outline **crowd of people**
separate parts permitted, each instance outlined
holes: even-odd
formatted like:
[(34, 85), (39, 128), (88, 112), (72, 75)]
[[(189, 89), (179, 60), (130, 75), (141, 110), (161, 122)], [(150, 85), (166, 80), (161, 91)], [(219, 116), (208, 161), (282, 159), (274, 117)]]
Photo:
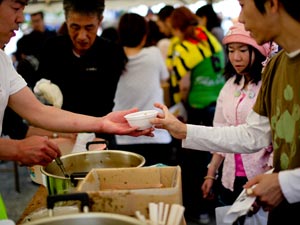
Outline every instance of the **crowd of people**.
[[(285, 223), (294, 224), (297, 219), (297, 213), (300, 206), (299, 183), (299, 137), (299, 118), (294, 113), (299, 104), (299, 96), (296, 89), (299, 84), (297, 80), (300, 46), (298, 40), (300, 33), (300, 19), (296, 9), (300, 2), (295, 2), (280, 0), (265, 1), (251, 0), (239, 0), (241, 7), (239, 21), (245, 25), (245, 29), (249, 31), (259, 45), (272, 41), (278, 44), (282, 50), (270, 59), (263, 71), (261, 87), (253, 108), (246, 118), (246, 123), (235, 126), (209, 127), (183, 123), (168, 111), (167, 106), (156, 104), (158, 108), (163, 109), (164, 113), (152, 121), (156, 128), (167, 129), (176, 139), (182, 139), (183, 147), (214, 152), (235, 153), (252, 153), (258, 151), (262, 148), (271, 144), (274, 150), (273, 159), (274, 172), (270, 174), (261, 174), (249, 180), (244, 186), (248, 195), (257, 197), (256, 203), (269, 213), (268, 220), (268, 225)], [(290, 120), (287, 118), (295, 118)]]
[[(299, 3), (295, 1), (279, 0), (238, 0), (241, 10), (238, 20), (225, 35), (221, 25), (221, 18), (214, 12), (212, 4), (206, 4), (193, 13), (188, 7), (166, 5), (151, 20), (136, 13), (122, 13), (116, 27), (108, 29), (100, 37), (97, 32), (102, 25), (105, 0), (91, 0), (87, 1), (63, 0), (65, 22), (59, 32), (47, 30), (43, 20), (43, 12), (32, 13), (31, 18), (33, 31), (18, 41), (16, 55), (17, 62), (13, 64), (3, 50), (24, 19), (23, 11), (29, 0), (0, 0), (0, 54), (1, 132), (11, 138), (0, 138), (0, 160), (11, 160), (27, 166), (46, 165), (61, 154), (57, 145), (47, 138), (62, 135), (74, 139), (79, 132), (92, 132), (108, 141), (108, 147), (136, 152), (145, 156), (147, 165), (162, 163), (168, 165), (180, 165), (182, 170), (182, 194), (186, 218), (208, 224), (216, 206), (231, 205), (245, 187), (248, 195), (257, 197), (256, 206), (268, 211), (268, 225), (292, 223), (297, 220), (297, 212), (300, 207), (299, 162), (299, 101), (297, 72), (300, 49), (298, 40), (300, 33)], [(61, 108), (56, 107), (47, 102), (41, 102), (34, 93), (34, 88), (42, 78), (56, 85), (63, 97)], [(123, 116), (129, 113), (149, 109), (159, 110), (158, 118), (152, 120), (154, 127), (143, 131), (128, 125)], [(179, 106), (186, 114), (186, 118), (169, 110)], [(162, 82), (169, 82), (167, 102), (162, 87)], [(273, 50), (277, 43), (282, 50), (278, 53)], [(270, 174), (263, 174), (271, 168), (275, 171)], [(33, 129), (39, 129), (30, 134)]]
[[(43, 128), (47, 130), (62, 132), (89, 132), (128, 135), (136, 136), (145, 135), (153, 136), (151, 128), (141, 131), (136, 127), (130, 127), (124, 116), (130, 113), (138, 111), (138, 109), (134, 108), (121, 111), (111, 112), (105, 115), (96, 117), (95, 116), (79, 114), (43, 104), (36, 97), (28, 86), (25, 80), (16, 72), (11, 59), (3, 50), (18, 29), (20, 24), (24, 22), (23, 10), (28, 2), (27, 0), (0, 0), (0, 76), (1, 92), (0, 131), (2, 134), (2, 127), (4, 112), (7, 106), (8, 106), (20, 116), (34, 126)], [(0, 138), (0, 160), (6, 160), (15, 161), (24, 166), (40, 165), (45, 166), (61, 155), (61, 152), (56, 144), (44, 136), (31, 136), (20, 140), (9, 138)], [(104, 1), (89, 1), (88, 9), (84, 8), (78, 12), (78, 5), (82, 1), (66, 0), (63, 4), (74, 13), (72, 19), (76, 20), (79, 17), (87, 18), (90, 22), (84, 21), (88, 23), (88, 26), (82, 29), (89, 29), (93, 24), (100, 25), (104, 8)], [(81, 25), (73, 21), (67, 25), (75, 29)], [(79, 41), (79, 46), (86, 47), (86, 41)]]

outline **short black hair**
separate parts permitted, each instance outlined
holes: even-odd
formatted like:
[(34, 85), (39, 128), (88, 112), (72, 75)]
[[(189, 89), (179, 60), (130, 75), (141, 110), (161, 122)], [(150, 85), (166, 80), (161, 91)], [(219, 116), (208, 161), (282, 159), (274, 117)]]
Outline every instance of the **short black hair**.
[[(287, 13), (294, 19), (299, 22), (300, 22), (300, 15), (299, 11), (300, 5), (300, 1), (298, 0), (278, 0), (283, 6)], [(267, 0), (254, 0), (254, 2), (257, 8), (261, 13), (265, 13), (265, 2), (266, 4)]]
[(167, 5), (162, 8), (161, 9), (158, 13), (157, 15), (159, 19), (159, 20), (164, 21), (171, 16), (172, 13), (174, 9), (174, 7), (170, 5)]
[(89, 15), (90, 14), (95, 14), (97, 15), (99, 19), (103, 16), (103, 14), (105, 7), (105, 0), (63, 0), (63, 7), (65, 12), (65, 16), (68, 17), (69, 12), (74, 11), (72, 12), (77, 12), (77, 13)]
[(204, 15), (207, 19), (207, 24), (206, 26), (209, 31), (210, 31), (215, 27), (220, 27), (221, 25), (221, 19), (214, 10), (212, 4), (207, 4), (197, 9), (195, 14), (200, 17), (204, 17)]
[(146, 19), (142, 16), (139, 15), (135, 13), (126, 13), (121, 16), (119, 23), (118, 30), (120, 39), (120, 43), (124, 46), (131, 47), (135, 47), (139, 45), (143, 39), (146, 34), (147, 36), (148, 29), (148, 25)]
[[(28, 2), (31, 0), (15, 0), (15, 2), (17, 2), (23, 5), (28, 5)], [(4, 0), (0, 0), (0, 5), (3, 1)]]
[(34, 12), (30, 14), (31, 18), (33, 16), (40, 15), (43, 20), (44, 18), (44, 12), (42, 11), (36, 11), (38, 12)]

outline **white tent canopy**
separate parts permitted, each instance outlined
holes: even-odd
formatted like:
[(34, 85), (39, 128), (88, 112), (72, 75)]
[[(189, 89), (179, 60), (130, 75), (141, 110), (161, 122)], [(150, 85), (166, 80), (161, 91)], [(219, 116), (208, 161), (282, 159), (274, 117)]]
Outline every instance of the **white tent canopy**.
[[(192, 4), (198, 2), (198, 0), (106, 0), (105, 5), (106, 9), (120, 10), (124, 10), (140, 5), (152, 6), (158, 4), (162, 3), (174, 5), (175, 4)], [(62, 9), (62, 2), (60, 1), (51, 1), (47, 0), (49, 1), (39, 3), (39, 1), (34, 1), (27, 6), (26, 5), (25, 12), (30, 13), (35, 12), (41, 10), (47, 12), (53, 13), (57, 13), (61, 11)], [(36, 2), (38, 3), (33, 3)], [(45, 3), (48, 2), (50, 3)]]

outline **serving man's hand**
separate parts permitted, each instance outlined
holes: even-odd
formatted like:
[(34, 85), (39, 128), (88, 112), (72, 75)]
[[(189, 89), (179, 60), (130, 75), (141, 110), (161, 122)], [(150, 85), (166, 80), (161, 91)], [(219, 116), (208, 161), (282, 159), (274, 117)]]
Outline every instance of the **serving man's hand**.
[(102, 120), (101, 130), (111, 134), (126, 135), (134, 136), (135, 137), (143, 135), (152, 137), (154, 136), (153, 132), (155, 128), (151, 128), (143, 130), (138, 130), (138, 127), (131, 127), (128, 123), (124, 116), (130, 113), (136, 112), (138, 111), (137, 107), (129, 110), (119, 111), (112, 112), (101, 118)]
[(33, 136), (14, 142), (17, 143), (16, 154), (16, 161), (18, 161), (21, 166), (28, 166), (39, 165), (46, 166), (50, 163), (57, 157), (61, 156), (61, 153), (57, 145), (47, 137), (41, 136)]

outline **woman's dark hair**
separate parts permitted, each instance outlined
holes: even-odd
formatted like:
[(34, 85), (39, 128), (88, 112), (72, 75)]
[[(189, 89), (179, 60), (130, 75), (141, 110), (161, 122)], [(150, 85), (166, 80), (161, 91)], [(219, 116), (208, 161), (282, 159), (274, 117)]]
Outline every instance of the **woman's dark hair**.
[[(249, 51), (249, 63), (247, 67), (246, 66), (245, 71), (249, 72), (250, 76), (250, 81), (253, 83), (258, 84), (258, 83), (261, 79), (261, 74), (263, 66), (262, 63), (266, 58), (266, 57), (261, 54), (258, 50), (250, 45), (248, 45)], [(239, 84), (240, 80), (241, 80), (242, 76), (237, 76), (237, 72), (236, 71), (232, 65), (229, 60), (228, 61), (225, 67), (224, 72), (223, 74), (226, 80), (227, 80), (234, 76), (236, 76), (235, 80), (234, 83)], [(252, 65), (251, 66), (252, 57), (252, 53), (253, 51), (255, 55), (255, 59)], [(228, 45), (226, 45), (226, 50), (228, 55)]]
[(143, 39), (146, 34), (147, 36), (148, 29), (147, 20), (146, 22), (145, 18), (135, 13), (126, 13), (121, 16), (119, 23), (118, 30), (121, 45), (123, 46), (130, 47), (135, 47), (139, 45)]
[(207, 24), (206, 26), (209, 31), (210, 31), (215, 27), (220, 27), (221, 25), (221, 18), (217, 15), (212, 6), (212, 4), (207, 4), (201, 7), (196, 11), (196, 15), (200, 17), (204, 17), (204, 15), (207, 19)]
[(149, 20), (148, 23), (148, 31), (147, 38), (145, 46), (153, 46), (157, 45), (158, 41), (164, 38), (166, 38), (166, 36), (161, 32), (160, 31), (158, 26), (157, 23), (152, 20)]
[(103, 38), (111, 41), (115, 43), (119, 43), (119, 35), (117, 29), (114, 27), (108, 27), (104, 29), (103, 30), (101, 36)]
[(184, 6), (180, 6), (182, 7), (175, 8), (171, 16), (171, 24), (174, 29), (178, 29), (183, 33), (185, 41), (186, 40), (190, 39), (197, 40), (198, 40), (198, 37), (196, 35), (195, 29), (197, 28), (198, 23), (198, 19), (197, 17), (191, 10)]

